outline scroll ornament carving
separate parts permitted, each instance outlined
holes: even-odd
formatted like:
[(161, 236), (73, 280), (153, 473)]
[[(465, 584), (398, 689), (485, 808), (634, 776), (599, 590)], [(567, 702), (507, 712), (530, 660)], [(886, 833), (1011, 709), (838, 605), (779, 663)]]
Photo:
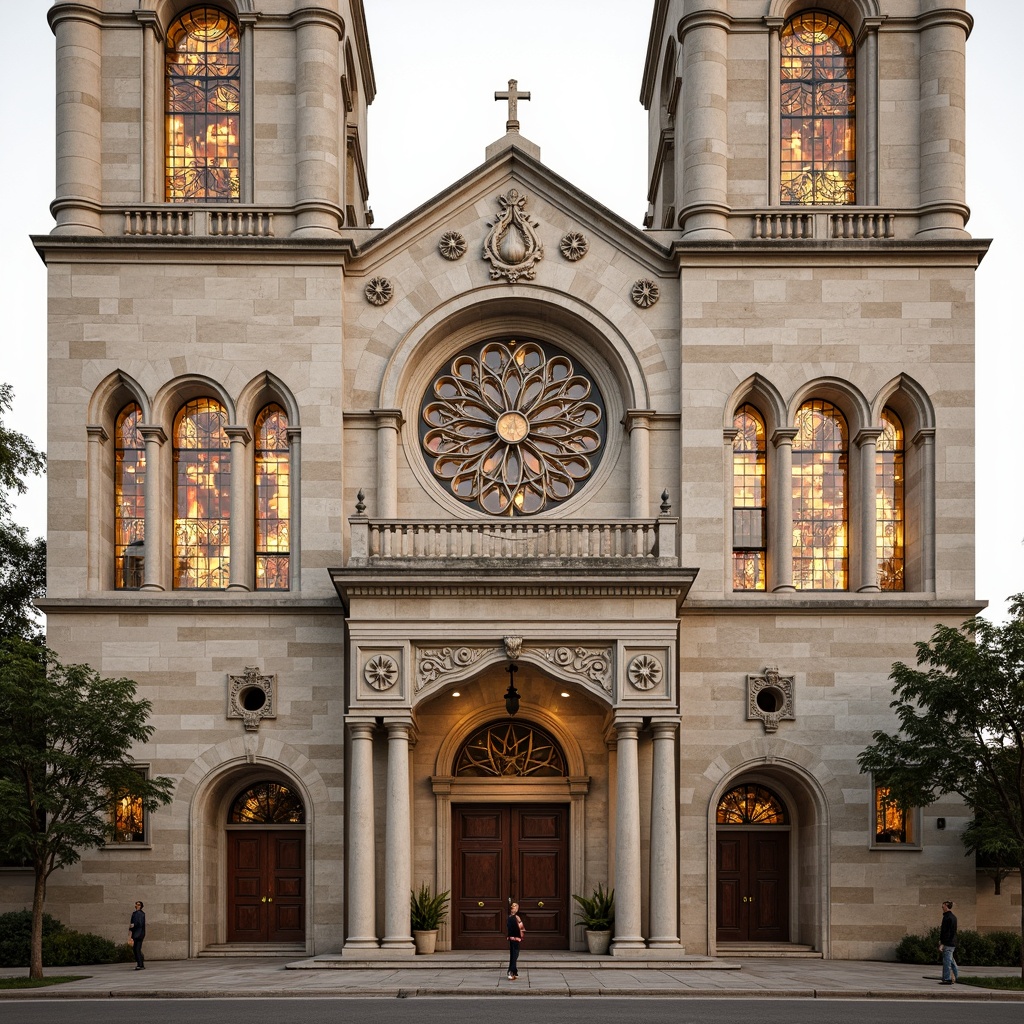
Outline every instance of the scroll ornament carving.
[(384, 691), (394, 686), (398, 679), (399, 671), (396, 661), (388, 655), (374, 655), (363, 667), (363, 678), (368, 686), (378, 691)]
[(246, 731), (257, 731), (262, 718), (276, 718), (274, 708), (274, 697), (276, 686), (276, 675), (261, 676), (258, 667), (246, 667), (242, 675), (228, 675), (228, 699), (227, 718), (242, 719)]
[(367, 301), (376, 306), (381, 306), (387, 303), (391, 298), (393, 294), (393, 287), (391, 283), (387, 278), (381, 277), (374, 277), (366, 286), (364, 292)]
[(490, 277), (494, 280), (504, 277), (514, 285), (521, 277), (531, 281), (535, 275), (535, 266), (543, 257), (543, 245), (535, 230), (537, 223), (531, 221), (525, 211), (526, 197), (521, 194), (513, 187), (503, 196), (499, 196), (500, 212), (483, 244), (483, 258), (491, 263)]
[(569, 231), (562, 238), (560, 242), (560, 251), (567, 260), (574, 262), (583, 258), (589, 250), (589, 241), (583, 233), (578, 231)]
[(632, 301), (639, 307), (645, 309), (649, 308), (657, 302), (660, 296), (660, 292), (658, 287), (654, 282), (649, 279), (639, 279), (634, 284), (631, 293)]
[(596, 684), (610, 694), (612, 687), (612, 662), (613, 651), (612, 647), (600, 648), (568, 647), (564, 646), (555, 648), (537, 648), (536, 652), (540, 657), (559, 669), (563, 675), (574, 676), (580, 681), (586, 684)]
[(452, 261), (460, 259), (467, 252), (467, 243), (465, 237), (459, 232), (452, 229), (441, 234), (438, 244), (438, 250), (445, 259)]
[(795, 720), (795, 676), (782, 676), (776, 666), (767, 666), (761, 675), (747, 675), (748, 704), (747, 709), (747, 720), (762, 720), (766, 734), (777, 732), (780, 720)]
[(462, 646), (417, 650), (416, 687), (417, 691), (433, 683), (445, 675), (472, 666), (486, 654), (486, 649)]
[(660, 683), (664, 675), (664, 671), (661, 663), (657, 658), (650, 655), (638, 655), (631, 660), (627, 669), (627, 677), (634, 688), (645, 691), (652, 689)]

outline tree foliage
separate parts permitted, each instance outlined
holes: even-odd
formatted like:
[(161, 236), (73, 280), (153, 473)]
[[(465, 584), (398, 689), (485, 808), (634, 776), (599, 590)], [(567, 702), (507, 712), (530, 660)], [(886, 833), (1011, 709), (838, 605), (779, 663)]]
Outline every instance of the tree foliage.
[(897, 733), (874, 732), (872, 745), (859, 754), (859, 765), (905, 807), (927, 806), (946, 793), (958, 793), (974, 814), (962, 837), (968, 852), (981, 854), (992, 863), (1015, 867), (1024, 873), (1024, 593), (1010, 598), (1010, 619), (1001, 625), (976, 616), (958, 627), (938, 626), (930, 641), (917, 644), (917, 669), (898, 663), (893, 666), (894, 698), (891, 704), (900, 723)]
[(42, 977), (42, 918), (47, 878), (56, 870), (79, 861), (83, 849), (100, 846), (114, 838), (113, 808), (115, 795), (138, 797), (148, 813), (171, 800), (172, 780), (165, 777), (147, 779), (136, 768), (130, 751), (148, 740), (153, 730), (147, 722), (152, 705), (136, 696), (135, 682), (126, 678), (106, 679), (87, 665), (62, 665), (51, 650), (15, 638), (0, 643), (0, 856), (25, 860), (34, 870), (33, 929), (30, 977)]

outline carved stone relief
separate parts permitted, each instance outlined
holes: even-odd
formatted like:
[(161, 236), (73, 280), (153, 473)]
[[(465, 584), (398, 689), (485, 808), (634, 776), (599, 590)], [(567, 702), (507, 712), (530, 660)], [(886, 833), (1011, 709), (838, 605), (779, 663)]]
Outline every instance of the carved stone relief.
[(575, 677), (584, 684), (596, 684), (607, 693), (611, 693), (612, 687), (613, 647), (596, 648), (574, 647), (563, 646), (554, 648), (537, 648), (531, 651), (560, 670), (559, 675)]
[(465, 237), (459, 232), (452, 229), (443, 233), (438, 242), (438, 250), (445, 259), (452, 261), (460, 259), (467, 250), (467, 243)]
[(387, 303), (391, 298), (393, 294), (393, 287), (391, 283), (387, 278), (381, 277), (374, 277), (366, 286), (364, 292), (367, 301), (376, 306), (381, 306)]
[(747, 720), (762, 720), (766, 733), (773, 733), (777, 731), (780, 720), (795, 720), (794, 694), (795, 680), (793, 676), (780, 676), (777, 666), (767, 666), (761, 675), (747, 675)]
[(399, 670), (397, 663), (391, 656), (380, 654), (372, 657), (365, 663), (363, 670), (363, 678), (367, 685), (373, 689), (383, 692), (393, 687), (398, 680)]
[(526, 196), (520, 195), (517, 189), (513, 188), (498, 198), (500, 212), (483, 244), (483, 258), (491, 263), (490, 277), (495, 280), (504, 277), (513, 285), (521, 278), (532, 280), (535, 275), (535, 265), (544, 257), (543, 245), (535, 229), (537, 225), (525, 212)]
[(664, 676), (664, 669), (658, 658), (648, 654), (641, 654), (632, 658), (627, 667), (627, 677), (630, 683), (635, 689), (645, 691), (652, 689), (660, 683)]
[(578, 231), (569, 231), (562, 238), (560, 242), (560, 251), (567, 260), (574, 262), (583, 258), (589, 250), (589, 241), (583, 233)]
[(246, 731), (256, 731), (263, 718), (275, 718), (274, 699), (277, 679), (276, 675), (261, 676), (258, 667), (246, 667), (242, 675), (228, 675), (227, 714), (228, 719), (243, 719)]
[(488, 648), (473, 648), (463, 646), (459, 647), (427, 648), (416, 650), (416, 690), (418, 691), (447, 675), (474, 665), (488, 652)]
[(660, 296), (660, 291), (657, 285), (649, 279), (639, 279), (634, 284), (631, 293), (632, 301), (639, 307), (645, 309), (649, 308), (657, 302)]

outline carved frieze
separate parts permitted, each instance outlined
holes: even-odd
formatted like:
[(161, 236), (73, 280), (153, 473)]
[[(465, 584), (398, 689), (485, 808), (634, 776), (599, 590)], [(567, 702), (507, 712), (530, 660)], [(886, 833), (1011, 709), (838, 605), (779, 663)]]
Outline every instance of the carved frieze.
[(491, 263), (490, 277), (495, 280), (505, 277), (512, 285), (521, 278), (532, 280), (535, 275), (535, 265), (544, 257), (543, 245), (535, 229), (538, 225), (530, 219), (525, 210), (526, 196), (520, 194), (517, 189), (512, 188), (504, 195), (498, 197), (500, 212), (483, 244), (483, 258)]
[(487, 652), (489, 648), (472, 648), (465, 646), (458, 647), (426, 648), (416, 650), (416, 690), (418, 691), (449, 674), (466, 669), (480, 660)]
[(596, 684), (607, 693), (611, 693), (612, 687), (613, 647), (592, 648), (563, 646), (552, 648), (538, 648), (530, 650), (558, 669), (561, 676), (574, 677), (579, 681), (588, 685)]

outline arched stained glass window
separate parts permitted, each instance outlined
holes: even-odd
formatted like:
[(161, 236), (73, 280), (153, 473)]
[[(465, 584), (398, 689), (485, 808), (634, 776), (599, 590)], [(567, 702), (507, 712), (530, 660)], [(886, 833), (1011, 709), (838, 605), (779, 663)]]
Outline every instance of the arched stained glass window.
[(255, 421), (255, 589), (287, 590), (289, 586), (290, 463), (287, 415), (279, 405), (271, 404), (262, 410)]
[(853, 36), (848, 27), (832, 15), (819, 11), (809, 11), (797, 15), (784, 25), (781, 41), (781, 204), (826, 205), (855, 203), (855, 60)]
[(142, 409), (137, 403), (131, 403), (120, 412), (115, 423), (115, 455), (114, 478), (115, 587), (119, 589), (137, 589), (142, 586), (144, 570), (145, 486), (146, 458), (144, 442), (139, 428), (142, 420)]
[(728, 791), (719, 802), (716, 814), (716, 822), (720, 825), (785, 825), (787, 821), (784, 805), (778, 796), (764, 786), (753, 784), (745, 784)]
[(174, 426), (174, 587), (184, 589), (224, 589), (229, 584), (230, 531), (230, 444), (225, 432), (226, 412), (217, 401), (201, 398), (187, 403), (176, 416)]
[(228, 820), (229, 824), (304, 824), (304, 807), (302, 801), (291, 789), (280, 783), (266, 781), (255, 784), (238, 795), (232, 804)]
[(902, 591), (904, 586), (904, 433), (901, 421), (889, 408), (882, 412), (882, 432), (876, 444), (876, 534), (878, 569), (878, 584), (881, 590)]
[(535, 776), (564, 776), (566, 772), (565, 758), (556, 741), (542, 729), (528, 723), (503, 720), (484, 727), (469, 737), (456, 758), (454, 775), (460, 776), (528, 777)]
[(166, 79), (166, 145), (165, 197), (167, 201), (225, 202), (239, 199), (240, 50), (238, 25), (224, 12), (213, 6), (198, 6), (182, 14), (168, 29), (165, 61)]
[(798, 411), (792, 459), (793, 537), (793, 581), (796, 589), (828, 590), (845, 590), (848, 584), (848, 525), (847, 521), (848, 433), (845, 419), (836, 407), (825, 401), (815, 400), (804, 404)]
[(766, 589), (766, 449), (764, 420), (752, 405), (743, 405), (733, 421), (737, 432), (733, 440), (733, 589), (738, 591)]

